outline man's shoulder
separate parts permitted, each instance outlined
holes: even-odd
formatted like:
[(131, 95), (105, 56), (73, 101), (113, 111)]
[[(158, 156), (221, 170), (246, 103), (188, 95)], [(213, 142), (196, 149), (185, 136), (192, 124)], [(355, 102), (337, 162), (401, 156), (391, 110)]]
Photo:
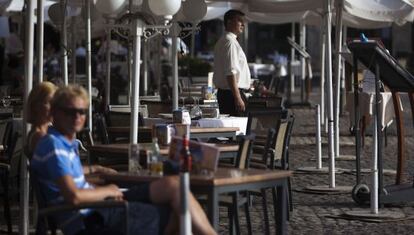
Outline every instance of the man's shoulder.
[(61, 141), (55, 135), (51, 134), (46, 134), (46, 135), (42, 137), (39, 141), (35, 150), (35, 153), (41, 153), (58, 147), (62, 145)]
[(42, 145), (58, 142), (58, 138), (54, 135), (49, 133), (45, 135), (39, 140), (39, 144), (37, 145)]
[(215, 46), (216, 51), (221, 51), (227, 49), (228, 49), (234, 45), (234, 40), (230, 37), (227, 35), (223, 35), (217, 42)]

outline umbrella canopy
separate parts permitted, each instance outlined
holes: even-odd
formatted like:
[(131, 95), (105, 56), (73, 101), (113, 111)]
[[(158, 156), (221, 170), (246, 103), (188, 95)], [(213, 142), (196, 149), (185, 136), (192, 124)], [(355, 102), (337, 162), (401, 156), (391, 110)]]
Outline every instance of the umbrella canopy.
[[(324, 0), (286, 0), (282, 1), (278, 0), (229, 0), (225, 1), (221, 0), (208, 0), (208, 11), (204, 20), (208, 20), (222, 17), (227, 10), (232, 9), (238, 9), (243, 11), (246, 15), (247, 19), (254, 22), (270, 24), (280, 24), (292, 22), (301, 22), (312, 25), (321, 25), (321, 15)], [(354, 28), (363, 28), (365, 29), (389, 27), (394, 22), (398, 24), (402, 24), (408, 21), (412, 22), (414, 18), (414, 0), (396, 0), (392, 1), (386, 0), (367, 0), (363, 1), (357, 0), (344, 0), (343, 25)]]

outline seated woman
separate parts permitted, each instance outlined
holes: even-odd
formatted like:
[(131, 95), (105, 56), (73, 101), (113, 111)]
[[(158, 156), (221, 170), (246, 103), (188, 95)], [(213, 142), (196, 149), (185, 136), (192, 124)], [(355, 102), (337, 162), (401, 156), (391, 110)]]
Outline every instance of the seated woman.
[[(46, 197), (46, 201), (50, 204), (66, 203), (75, 205), (80, 203), (100, 201), (110, 198), (129, 201), (129, 212), (128, 216), (130, 221), (128, 229), (131, 234), (174, 234), (178, 231), (177, 220), (180, 210), (179, 183), (177, 177), (166, 177), (150, 183), (136, 186), (123, 193), (116, 185), (95, 186), (88, 183), (85, 179), (85, 174), (79, 158), (77, 141), (75, 141), (76, 133), (82, 130), (86, 119), (86, 115), (89, 104), (88, 96), (83, 88), (70, 86), (58, 89), (51, 102), (51, 112), (53, 119), (53, 127), (49, 127), (47, 134), (40, 139), (35, 149), (31, 164), (32, 171), (36, 174), (40, 189)], [(125, 221), (122, 220), (123, 210), (114, 208), (102, 209), (83, 211), (83, 218), (76, 220), (72, 218), (71, 214), (65, 213), (55, 216), (65, 234), (78, 234), (84, 224), (87, 228), (95, 226), (88, 226), (89, 221), (96, 221), (96, 217), (103, 221), (103, 226), (116, 230), (122, 229)], [(207, 219), (201, 207), (191, 194), (189, 200), (189, 207), (192, 220), (194, 234), (216, 234)], [(165, 206), (171, 209), (172, 213), (165, 213)], [(99, 234), (95, 230), (94, 234)]]
[(30, 93), (28, 98), (27, 105), (27, 121), (32, 124), (31, 129), (28, 134), (27, 141), (27, 154), (31, 157), (35, 147), (37, 143), (40, 138), (47, 134), (47, 130), (52, 121), (52, 118), (50, 112), (50, 102), (57, 88), (53, 83), (49, 82), (42, 82), (33, 88)]

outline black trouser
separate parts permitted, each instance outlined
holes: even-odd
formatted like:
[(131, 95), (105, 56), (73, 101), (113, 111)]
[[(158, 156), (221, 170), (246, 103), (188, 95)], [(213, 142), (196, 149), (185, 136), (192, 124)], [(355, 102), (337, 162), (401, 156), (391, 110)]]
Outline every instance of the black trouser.
[[(223, 89), (218, 89), (217, 95), (217, 99), (219, 106), (219, 110), (221, 114), (228, 114), (232, 116), (245, 116), (245, 113), (241, 111), (237, 111), (236, 109), (235, 100), (234, 96), (231, 90)], [(246, 98), (243, 92), (239, 89), (240, 94), (244, 102), (245, 102), (245, 106), (247, 106)]]

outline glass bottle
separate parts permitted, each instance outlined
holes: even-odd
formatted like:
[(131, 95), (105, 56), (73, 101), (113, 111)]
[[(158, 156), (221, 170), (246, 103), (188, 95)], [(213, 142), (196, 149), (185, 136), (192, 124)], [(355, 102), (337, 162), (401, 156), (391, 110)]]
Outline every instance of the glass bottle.
[(160, 148), (158, 142), (158, 138), (154, 136), (152, 139), (152, 151), (153, 155), (158, 157), (159, 155), (160, 157)]
[(152, 140), (152, 144), (151, 149), (152, 155), (150, 161), (150, 170), (151, 174), (158, 175), (163, 175), (163, 159), (160, 153), (160, 149), (158, 144), (158, 140), (157, 137), (153, 137)]

